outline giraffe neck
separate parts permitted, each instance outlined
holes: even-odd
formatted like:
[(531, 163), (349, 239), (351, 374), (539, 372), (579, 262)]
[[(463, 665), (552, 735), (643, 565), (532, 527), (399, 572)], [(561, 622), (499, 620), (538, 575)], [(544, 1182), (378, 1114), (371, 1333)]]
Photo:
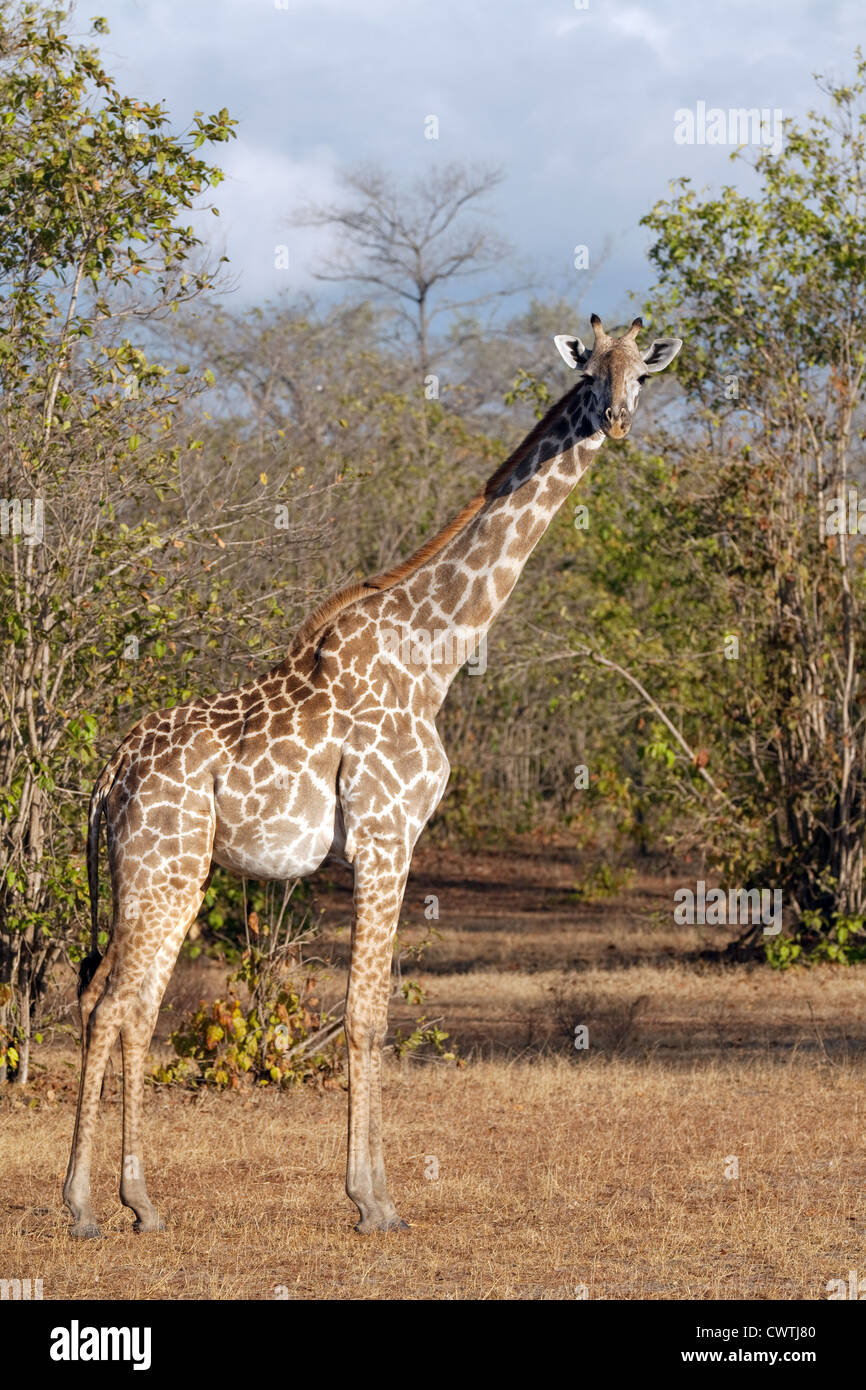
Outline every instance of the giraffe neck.
[(513, 455), (513, 467), (500, 469), (488, 485), (488, 497), (474, 518), (433, 557), (389, 591), (381, 613), (382, 628), (397, 646), (394, 654), (407, 669), (428, 683), (431, 702), (438, 709), (456, 672), (478, 649), (488, 630), (509, 597), (528, 558), (605, 438), (602, 432), (594, 430), (589, 418), (590, 396), (589, 384), (581, 382), (557, 404)]

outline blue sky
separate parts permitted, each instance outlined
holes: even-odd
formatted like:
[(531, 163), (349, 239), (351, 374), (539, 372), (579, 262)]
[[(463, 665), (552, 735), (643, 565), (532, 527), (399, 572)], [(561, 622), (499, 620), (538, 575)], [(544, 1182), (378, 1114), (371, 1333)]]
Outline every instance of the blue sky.
[[(860, 0), (697, 0), (697, 4), (603, 0), (530, 0), (91, 0), (77, 9), (78, 31), (93, 13), (106, 16), (112, 32), (98, 42), (108, 65), (126, 94), (165, 101), (178, 129), (195, 111), (227, 107), (239, 123), (237, 141), (217, 155), (228, 174), (216, 197), (222, 216), (201, 218), (203, 230), (230, 259), (238, 300), (249, 302), (316, 287), (310, 273), (322, 248), (322, 233), (288, 228), (289, 213), (303, 200), (328, 200), (337, 193), (339, 169), (367, 159), (405, 176), (421, 175), (435, 163), (459, 160), (502, 164), (507, 177), (490, 202), (497, 227), (552, 292), (569, 293), (577, 283), (573, 248), (586, 245), (592, 267), (600, 264), (587, 308), (614, 319), (652, 282), (640, 216), (683, 174), (701, 186), (749, 182), (751, 176), (725, 146), (675, 143), (675, 112), (698, 107), (759, 107), (797, 118), (818, 99), (811, 74), (848, 75), (864, 28)], [(274, 246), (289, 245), (290, 269), (275, 269)], [(425, 139), (425, 117), (438, 117), (439, 140)]]

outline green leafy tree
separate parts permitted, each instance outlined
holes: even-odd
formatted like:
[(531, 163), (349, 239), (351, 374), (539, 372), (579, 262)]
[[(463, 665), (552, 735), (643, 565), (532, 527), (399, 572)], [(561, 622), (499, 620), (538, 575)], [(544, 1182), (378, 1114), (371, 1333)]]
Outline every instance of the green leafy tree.
[(688, 346), (676, 368), (686, 399), (678, 438), (671, 438), (669, 458), (695, 499), (690, 538), (679, 532), (680, 563), (718, 618), (714, 646), (725, 631), (739, 636), (739, 656), (707, 674), (720, 700), (711, 757), (723, 767), (729, 801), (714, 828), (711, 845), (732, 876), (781, 886), (801, 927), (823, 936), (864, 914), (863, 850), (866, 833), (866, 695), (863, 685), (864, 625), (863, 542), (866, 520), (856, 504), (864, 481), (863, 393), (866, 364), (866, 62), (858, 50), (855, 77), (849, 84), (817, 80), (826, 103), (800, 126), (787, 123), (782, 150), (762, 149), (754, 161), (761, 191), (750, 196), (728, 186), (716, 195), (699, 194), (684, 180), (643, 220), (655, 237), (650, 255), (660, 277), (651, 308), (677, 325)]
[[(147, 324), (201, 293), (213, 281), (183, 215), (221, 176), (196, 153), (205, 143), (226, 141), (233, 133), (228, 113), (195, 117), (185, 135), (173, 135), (163, 108), (121, 95), (93, 48), (68, 38), (66, 11), (2, 3), (0, 10), (0, 596), (0, 701), (0, 1063), (27, 1081), (32, 1019), (58, 958), (75, 953), (85, 892), (79, 833), (99, 733), (160, 696), (182, 697), (189, 693), (187, 660), (196, 652), (182, 641), (215, 598), (193, 567), (212, 562), (217, 541), (201, 542), (205, 503), (186, 469), (197, 443), (177, 437), (174, 416), (183, 398), (201, 388), (184, 367), (151, 360), (146, 351)], [(170, 652), (179, 658), (168, 672), (162, 660)]]

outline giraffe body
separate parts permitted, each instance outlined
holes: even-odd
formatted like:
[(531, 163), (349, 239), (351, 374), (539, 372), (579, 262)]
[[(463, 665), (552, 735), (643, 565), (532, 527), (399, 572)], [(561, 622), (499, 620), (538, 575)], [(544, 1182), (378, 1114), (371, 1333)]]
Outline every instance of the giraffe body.
[(381, 1050), (386, 1031), (392, 948), (412, 852), (445, 789), (450, 768), (434, 722), (454, 675), (500, 611), (540, 537), (605, 438), (626, 434), (643, 374), (668, 365), (680, 340), (662, 340), (640, 355), (634, 326), (622, 339), (610, 340), (595, 319), (596, 343), (591, 353), (574, 338), (556, 340), (565, 359), (588, 370), (452, 524), (395, 571), (335, 595), (302, 626), (284, 663), (237, 690), (148, 715), (127, 735), (98, 778), (91, 801), (88, 860), (95, 949), (98, 839), (104, 813), (114, 901), (113, 922), (105, 955), (91, 954), (82, 975), (82, 1072), (75, 1131), (64, 1193), (78, 1237), (100, 1235), (90, 1202), (90, 1155), (104, 1068), (119, 1031), (123, 1051), (124, 1103), (121, 1199), (136, 1214), (136, 1231), (159, 1230), (162, 1224), (146, 1190), (141, 1152), (141, 1113), (146, 1058), (159, 1006), (184, 938), (200, 907), (215, 864), (245, 878), (286, 880), (309, 874), (330, 858), (354, 867), (354, 923), (345, 1022), (349, 1067), (348, 1193), (358, 1208), (362, 1233), (404, 1226), (387, 1191), (381, 1137)]

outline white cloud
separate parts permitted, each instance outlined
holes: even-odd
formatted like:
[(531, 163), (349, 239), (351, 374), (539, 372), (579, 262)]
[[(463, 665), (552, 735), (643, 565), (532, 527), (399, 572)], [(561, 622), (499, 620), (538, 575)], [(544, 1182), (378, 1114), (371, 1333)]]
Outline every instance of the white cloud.
[(554, 37), (562, 37), (574, 33), (585, 36), (589, 42), (596, 29), (642, 42), (652, 49), (657, 58), (667, 66), (671, 64), (672, 52), (670, 31), (643, 9), (633, 5), (627, 5), (619, 7), (607, 3), (600, 7), (589, 6), (585, 9), (575, 9), (572, 13), (558, 16), (551, 24)]
[(670, 31), (660, 24), (645, 10), (632, 5), (619, 9), (605, 10), (605, 15), (611, 29), (625, 37), (642, 41), (654, 52), (657, 58), (668, 67), (672, 62), (672, 51)]
[[(285, 288), (312, 288), (311, 268), (326, 250), (322, 232), (287, 228), (290, 210), (305, 199), (327, 201), (337, 193), (336, 171), (364, 160), (379, 162), (401, 179), (412, 180), (435, 161), (460, 160), (505, 164), (508, 177), (493, 202), (504, 234), (541, 267), (568, 267), (575, 243), (591, 244), (596, 255), (608, 232), (618, 236), (615, 252), (600, 272), (598, 309), (649, 278), (639, 217), (665, 192), (669, 180), (686, 173), (703, 185), (748, 177), (729, 164), (724, 148), (676, 146), (672, 137), (674, 111), (702, 99), (717, 106), (778, 106), (796, 118), (816, 102), (812, 71), (851, 73), (853, 48), (862, 27), (862, 0), (834, 0), (832, 26), (818, 0), (735, 0), (690, 11), (677, 0), (592, 0), (584, 11), (569, 0), (501, 0), (483, 7), (456, 0), (292, 0), (284, 11), (264, 0), (99, 0), (113, 31), (101, 47), (123, 90), (166, 103), (176, 129), (184, 128), (196, 108), (210, 113), (225, 105), (238, 121), (238, 142), (205, 148), (204, 157), (226, 167), (230, 178), (215, 191), (220, 219), (205, 214), (197, 224), (212, 244), (229, 252), (242, 299), (251, 302)], [(423, 140), (423, 119), (430, 112), (441, 117), (440, 141)], [(291, 270), (274, 271), (274, 246), (289, 245)]]
[[(330, 237), (322, 230), (290, 227), (290, 216), (303, 203), (329, 202), (339, 195), (333, 155), (326, 149), (312, 150), (305, 158), (297, 159), (241, 139), (218, 152), (216, 160), (225, 171), (225, 178), (212, 193), (210, 200), (220, 209), (219, 219), (203, 209), (195, 213), (194, 226), (215, 252), (229, 255), (228, 275), (239, 276), (238, 292), (246, 301), (266, 298), (286, 289), (296, 293), (314, 287), (313, 268), (330, 248)], [(289, 270), (276, 268), (275, 249), (284, 246), (289, 250)]]

